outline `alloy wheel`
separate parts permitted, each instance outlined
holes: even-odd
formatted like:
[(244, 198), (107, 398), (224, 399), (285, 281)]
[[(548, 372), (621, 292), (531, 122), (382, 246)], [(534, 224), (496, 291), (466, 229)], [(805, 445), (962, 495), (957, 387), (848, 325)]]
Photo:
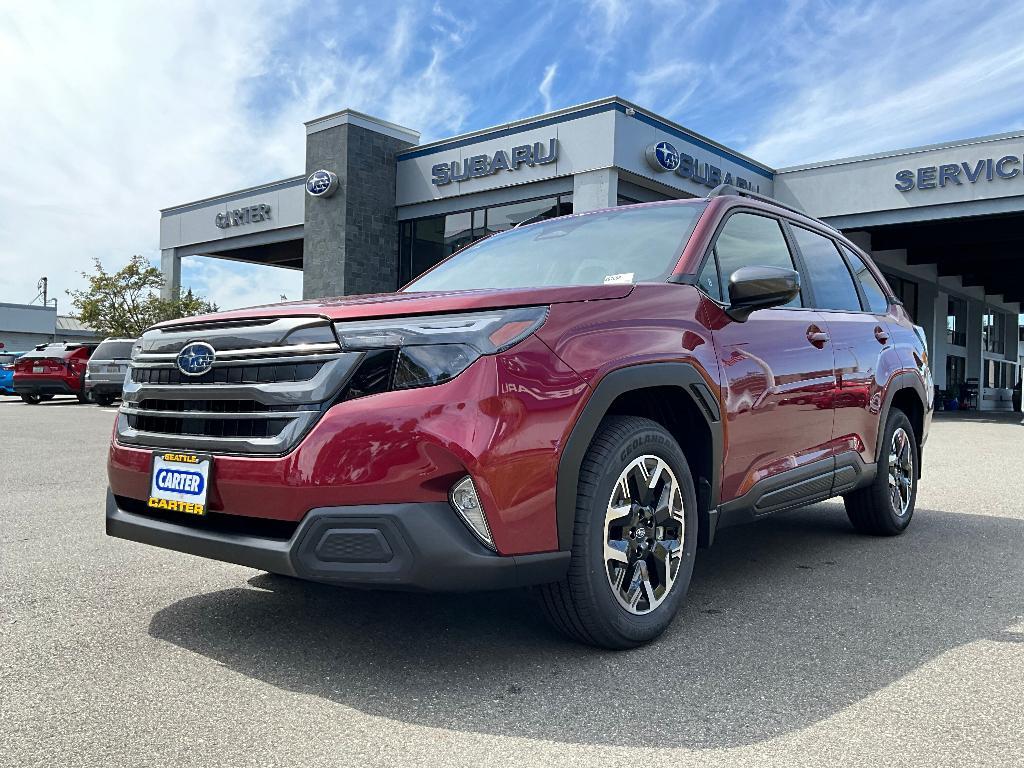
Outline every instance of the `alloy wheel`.
[(643, 455), (633, 460), (621, 473), (614, 487), (607, 507), (604, 531), (604, 559), (608, 582), (619, 604), (631, 614), (644, 614), (653, 611), (669, 596), (682, 561), (685, 530), (682, 494), (677, 478), (665, 461), (657, 456)]
[(900, 427), (894, 431), (891, 442), (888, 460), (888, 479), (890, 499), (893, 511), (901, 518), (908, 513), (911, 501), (913, 486), (913, 453), (911, 440), (904, 428)]

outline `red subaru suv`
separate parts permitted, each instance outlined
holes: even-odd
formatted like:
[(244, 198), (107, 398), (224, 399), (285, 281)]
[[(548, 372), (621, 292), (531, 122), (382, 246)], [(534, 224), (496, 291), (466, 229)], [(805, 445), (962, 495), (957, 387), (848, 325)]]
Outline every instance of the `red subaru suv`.
[(74, 395), (82, 402), (86, 402), (84, 383), (88, 360), (98, 344), (80, 343), (53, 343), (24, 354), (14, 364), (13, 386), (15, 392), (27, 404), (37, 404), (42, 400), (49, 400), (55, 395)]
[(186, 319), (154, 326), (137, 341), (109, 454), (106, 529), (110, 535), (305, 579), (357, 587), (462, 590), (533, 586), (551, 622), (579, 642), (624, 649), (653, 639), (667, 627), (685, 599), (697, 550), (711, 545), (719, 529), (840, 495), (853, 527), (866, 534), (899, 535), (911, 521), (933, 401), (925, 341), (868, 257), (834, 228), (766, 199), (726, 186), (705, 199), (627, 206), (527, 224), (470, 245), (394, 294), (311, 300)]

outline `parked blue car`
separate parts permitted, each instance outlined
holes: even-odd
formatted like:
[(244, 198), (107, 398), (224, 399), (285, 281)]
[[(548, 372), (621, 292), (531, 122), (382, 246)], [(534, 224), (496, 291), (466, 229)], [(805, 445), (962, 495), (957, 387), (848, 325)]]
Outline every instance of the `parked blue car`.
[(15, 361), (26, 352), (14, 352), (0, 351), (0, 395), (14, 395), (15, 393), (13, 386), (14, 364)]

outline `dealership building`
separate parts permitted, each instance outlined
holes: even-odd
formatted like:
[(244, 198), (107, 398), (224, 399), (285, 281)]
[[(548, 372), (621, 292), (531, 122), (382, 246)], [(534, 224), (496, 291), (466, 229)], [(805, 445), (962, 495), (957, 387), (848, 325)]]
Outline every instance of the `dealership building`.
[(416, 131), (348, 109), (306, 123), (306, 168), (297, 176), (161, 210), (160, 239), (166, 293), (179, 291), (182, 257), (203, 256), (302, 270), (305, 298), (392, 291), (471, 241), (526, 221), (638, 202), (703, 196), (722, 182), (768, 195), (831, 223), (872, 255), (907, 309), (928, 336), (936, 385), (957, 394), (965, 383), (976, 384), (980, 409), (1009, 409), (1022, 352), (1018, 319), (1024, 292), (1024, 131), (778, 169), (770, 167), (627, 101), (613, 97), (425, 144)]

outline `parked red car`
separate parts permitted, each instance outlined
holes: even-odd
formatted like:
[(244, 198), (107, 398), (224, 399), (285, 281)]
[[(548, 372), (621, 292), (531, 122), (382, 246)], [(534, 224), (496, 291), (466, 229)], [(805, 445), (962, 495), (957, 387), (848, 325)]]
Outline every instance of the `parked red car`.
[(706, 199), (664, 202), (586, 213), (525, 225), (470, 245), (395, 294), (311, 300), (158, 324), (138, 341), (108, 457), (107, 534), (287, 575), (356, 587), (467, 590), (536, 585), (541, 604), (555, 625), (579, 641), (610, 648), (630, 648), (665, 630), (684, 600), (698, 547), (708, 547), (726, 526), (841, 495), (851, 522), (861, 532), (890, 536), (904, 531), (913, 514), (933, 393), (924, 339), (866, 254), (829, 226), (759, 196), (724, 186)]
[(87, 362), (97, 345), (85, 343), (55, 343), (26, 353), (15, 362), (13, 384), (15, 392), (25, 403), (36, 404), (57, 395), (74, 395), (82, 402), (86, 402), (84, 383)]

